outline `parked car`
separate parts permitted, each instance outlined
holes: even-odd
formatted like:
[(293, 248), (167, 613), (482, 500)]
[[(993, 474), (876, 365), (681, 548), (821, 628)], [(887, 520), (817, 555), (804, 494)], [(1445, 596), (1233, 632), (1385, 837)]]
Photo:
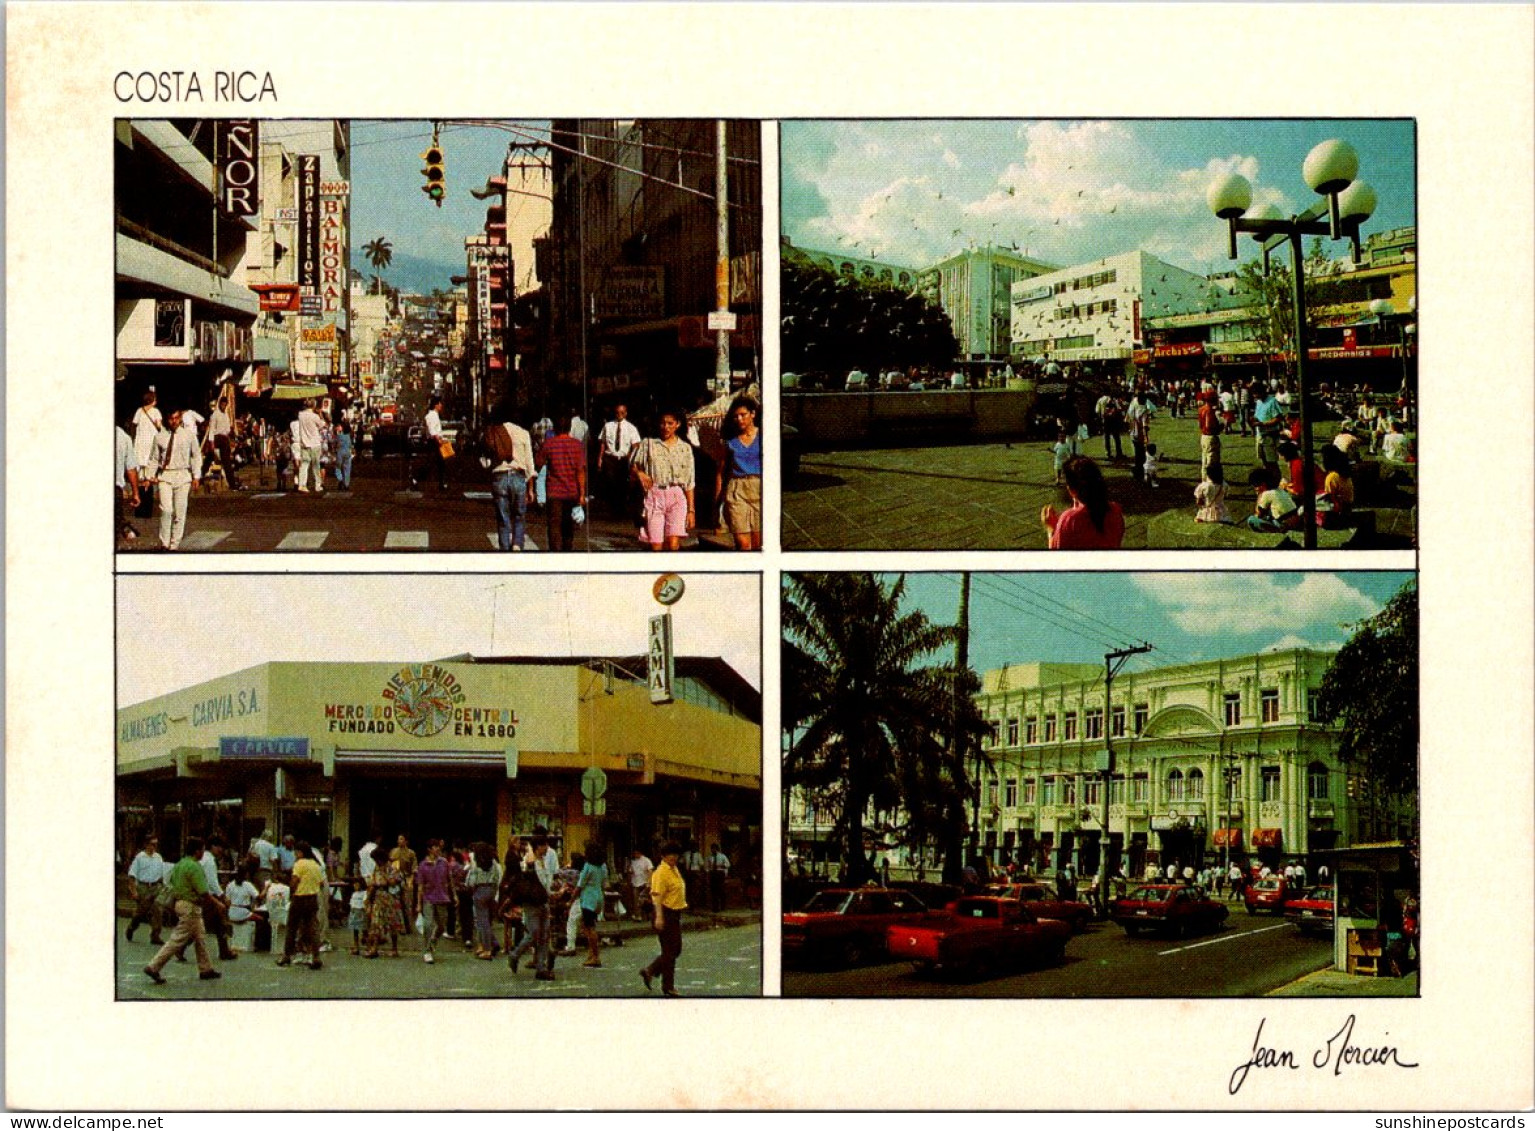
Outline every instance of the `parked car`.
[(1278, 915), (1284, 912), (1285, 904), (1291, 893), (1289, 883), (1281, 876), (1271, 876), (1256, 880), (1248, 885), (1243, 896), (1245, 907), (1249, 914), (1254, 914), (1261, 910)]
[(1127, 936), (1134, 937), (1143, 930), (1160, 930), (1178, 937), (1217, 927), (1226, 919), (1228, 912), (1224, 904), (1210, 898), (1201, 886), (1187, 884), (1147, 884), (1134, 889), (1127, 898), (1112, 901), (1110, 918), (1124, 928)]
[(867, 956), (883, 954), (887, 929), (892, 925), (918, 922), (930, 914), (925, 905), (911, 893), (897, 889), (868, 888), (852, 889), (833, 888), (820, 891), (798, 912), (785, 913), (782, 918), (782, 949), (785, 962), (834, 962), (851, 966), (863, 962)]
[(1330, 936), (1334, 926), (1334, 888), (1330, 885), (1313, 886), (1296, 898), (1289, 899), (1284, 906), (1284, 913), (1287, 919), (1296, 925), (1301, 934), (1313, 933)]
[(1085, 902), (1061, 899), (1052, 885), (1041, 881), (1022, 881), (1010, 883), (992, 885), (987, 888), (987, 894), (1019, 900), (1039, 918), (1057, 920), (1068, 923), (1074, 933), (1079, 933), (1093, 917), (1093, 909)]
[(980, 979), (1008, 967), (1061, 960), (1072, 930), (1064, 921), (1039, 919), (1021, 901), (990, 896), (971, 896), (957, 900), (950, 910), (919, 923), (889, 927), (886, 946), (892, 959), (911, 961), (919, 971), (956, 970)]

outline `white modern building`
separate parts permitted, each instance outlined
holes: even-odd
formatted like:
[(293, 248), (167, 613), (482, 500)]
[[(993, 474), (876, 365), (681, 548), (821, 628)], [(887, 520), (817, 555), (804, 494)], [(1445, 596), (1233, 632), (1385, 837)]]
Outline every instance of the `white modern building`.
[(1130, 360), (1135, 349), (1145, 341), (1145, 320), (1153, 317), (1217, 309), (1234, 304), (1228, 287), (1222, 288), (1201, 275), (1184, 270), (1139, 250), (1041, 274), (1013, 283), (1011, 290), (1010, 345), (1014, 357), (1060, 361)]
[(879, 283), (902, 288), (916, 287), (919, 274), (918, 268), (870, 258), (862, 258), (841, 252), (795, 246), (786, 236), (780, 238), (780, 255), (783, 260), (808, 264), (833, 273), (841, 277), (854, 278), (867, 283)]
[(918, 286), (931, 301), (937, 302), (947, 314), (959, 346), (961, 360), (1004, 362), (1010, 352), (1010, 307), (1013, 289), (1022, 282), (1055, 272), (1055, 265), (994, 247), (964, 251), (923, 270), (918, 277)]

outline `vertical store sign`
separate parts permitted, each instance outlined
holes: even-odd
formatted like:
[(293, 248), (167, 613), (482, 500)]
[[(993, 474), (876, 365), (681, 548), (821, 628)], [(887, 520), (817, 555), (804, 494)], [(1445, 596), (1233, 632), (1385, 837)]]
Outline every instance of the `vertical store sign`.
[(320, 230), (319, 241), (320, 275), (319, 285), (325, 313), (339, 312), (345, 284), (343, 266), (345, 202), (350, 189), (347, 181), (321, 182), (319, 187), (320, 203)]
[(299, 282), (301, 287), (314, 293), (320, 285), (320, 172), (318, 155), (299, 155), (298, 199), (299, 219)]
[(648, 681), (651, 701), (656, 705), (673, 702), (674, 661), (672, 643), (672, 624), (670, 612), (651, 617), (649, 623)]
[(224, 212), (231, 216), (253, 218), (259, 214), (259, 191), (257, 158), (259, 143), (259, 127), (256, 120), (231, 120), (224, 124), (222, 139), (217, 148), (217, 169), (220, 198)]

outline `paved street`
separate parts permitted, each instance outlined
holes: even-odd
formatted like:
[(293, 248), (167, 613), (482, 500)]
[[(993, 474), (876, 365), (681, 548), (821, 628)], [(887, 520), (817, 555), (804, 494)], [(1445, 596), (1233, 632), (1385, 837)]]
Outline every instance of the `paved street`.
[(1251, 997), (1264, 995), (1331, 964), (1331, 942), (1299, 934), (1291, 924), (1268, 915), (1250, 916), (1238, 905), (1232, 905), (1229, 917), (1221, 930), (1180, 940), (1159, 936), (1127, 937), (1121, 928), (1111, 923), (1094, 924), (1070, 941), (1063, 963), (1041, 969), (1026, 969), (985, 981), (916, 974), (909, 963), (885, 963), (846, 970), (784, 970), (783, 993), (791, 997), (924, 997), (1132, 998)]
[[(352, 492), (334, 491), (334, 478), (328, 478), (326, 491), (320, 495), (275, 489), (269, 467), (264, 479), (250, 468), (241, 477), (244, 492), (204, 491), (192, 495), (181, 552), (218, 552), (321, 551), (328, 552), (429, 551), (434, 552), (497, 551), (495, 516), (486, 476), (474, 476), (460, 467), (458, 477), (449, 476), (449, 491), (439, 492), (435, 483), (424, 483), (416, 492), (404, 491), (399, 459), (376, 461), (364, 456), (355, 463)], [(600, 503), (593, 517), (576, 531), (577, 552), (651, 551), (636, 539), (634, 527), (612, 517)], [(158, 517), (133, 520), (141, 536), (116, 546), (123, 553), (157, 552)], [(529, 508), (527, 551), (541, 551), (547, 548), (546, 520), (537, 506)], [(685, 540), (684, 549), (725, 549), (728, 539), (720, 533)]]
[[(119, 920), (116, 948), (117, 1000), (384, 999), (447, 998), (566, 998), (653, 997), (661, 1001), (660, 986), (647, 992), (637, 973), (660, 952), (653, 932), (638, 926), (620, 928), (624, 946), (604, 946), (602, 968), (583, 969), (584, 946), (576, 957), (557, 958), (554, 982), (535, 981), (526, 955), (517, 975), (510, 974), (504, 956), (490, 962), (477, 960), (458, 943), (439, 943), (435, 965), (423, 963), (419, 936), (402, 938), (401, 958), (368, 959), (348, 954), (346, 946), (324, 954), (319, 972), (298, 964), (276, 967), (277, 954), (241, 954), (235, 961), (215, 962), (221, 979), (200, 981), (192, 954), (184, 965), (173, 961), (163, 970), (169, 984), (156, 986), (141, 970), (158, 949), (147, 943), (147, 930), (141, 928), (134, 943), (124, 941)], [(761, 995), (761, 927), (745, 912), (730, 916), (741, 925), (685, 931), (677, 978), (677, 990), (686, 997), (756, 997)], [(350, 939), (350, 933), (337, 929), (330, 933), (335, 943)]]
[[(1071, 504), (1064, 488), (1055, 486), (1051, 444), (1042, 439), (1022, 442), (804, 453), (799, 474), (783, 484), (783, 548), (787, 550), (928, 550), (1045, 549), (1046, 541), (1038, 516), (1045, 503), (1063, 509)], [(1162, 470), (1155, 490), (1132, 479), (1129, 438), (1124, 443), (1126, 458), (1104, 461), (1102, 436), (1091, 437), (1084, 451), (1103, 466), (1111, 497), (1126, 510), (1125, 548), (1268, 548), (1280, 544), (1282, 536), (1194, 522), (1193, 491), (1199, 480), (1199, 437), (1194, 417), (1171, 419), (1163, 413), (1152, 427), (1152, 441), (1158, 445)], [(1363, 478), (1356, 482), (1358, 505), (1376, 513), (1376, 548), (1411, 548), (1415, 521), (1416, 489), (1372, 490)], [(1222, 438), (1231, 513), (1239, 519), (1252, 511), (1254, 496), (1245, 479), (1253, 463), (1253, 439), (1232, 434)], [(1337, 423), (1324, 421), (1314, 427), (1318, 447), (1332, 440)], [(1350, 532), (1323, 532), (1322, 545), (1338, 546)]]

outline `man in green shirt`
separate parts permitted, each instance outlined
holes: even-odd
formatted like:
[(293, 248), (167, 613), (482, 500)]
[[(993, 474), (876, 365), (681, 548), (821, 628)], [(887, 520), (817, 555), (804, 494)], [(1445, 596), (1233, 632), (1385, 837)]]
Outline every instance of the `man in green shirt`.
[(200, 859), (204, 846), (202, 838), (194, 836), (187, 839), (183, 856), (171, 869), (165, 881), (173, 895), (177, 924), (170, 936), (143, 972), (158, 985), (166, 983), (161, 971), (171, 958), (189, 942), (194, 946), (200, 979), (211, 980), (222, 976), (214, 968), (204, 939), (203, 900), (218, 898), (210, 889)]

